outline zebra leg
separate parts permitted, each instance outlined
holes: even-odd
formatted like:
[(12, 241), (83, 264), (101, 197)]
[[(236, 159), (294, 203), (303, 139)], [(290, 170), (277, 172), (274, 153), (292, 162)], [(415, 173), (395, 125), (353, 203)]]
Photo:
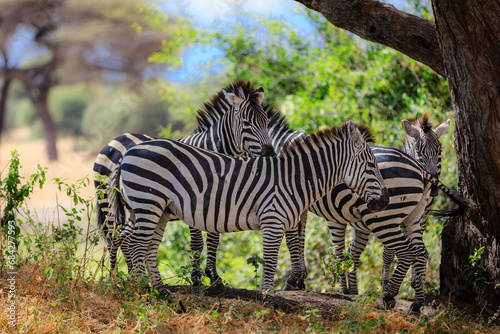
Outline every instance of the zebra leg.
[(190, 235), (191, 237), (191, 241), (190, 245), (192, 253), (193, 259), (193, 266), (191, 274), (192, 286), (202, 286), (201, 280), (200, 257), (204, 247), (203, 243), (203, 239), (202, 232), (189, 226)]
[(422, 305), (425, 301), (425, 287), (426, 271), (427, 263), (429, 256), (426, 248), (422, 238), (422, 232), (420, 223), (414, 225), (411, 233), (409, 233), (412, 244), (414, 244), (418, 252), (417, 257), (414, 262), (412, 266), (411, 285), (415, 292), (415, 296), (411, 307), (408, 313), (416, 314), (420, 314), (420, 310)]
[[(142, 208), (132, 208), (136, 211), (145, 211), (136, 215), (137, 217), (133, 233), (130, 234), (129, 246), (132, 257), (132, 273), (140, 278), (146, 274), (144, 265), (152, 266), (151, 260), (147, 258), (148, 253), (157, 227), (160, 223), (156, 217), (161, 217), (163, 213), (163, 209), (153, 206), (146, 210)], [(162, 290), (163, 286), (153, 285), (154, 289)], [(154, 258), (156, 259), (156, 254), (154, 254)]]
[(157, 259), (158, 249), (164, 234), (165, 227), (169, 220), (170, 215), (164, 214), (156, 226), (154, 233), (147, 249), (146, 256), (146, 262), (148, 273), (152, 281), (152, 285), (154, 289), (157, 289), (160, 294), (166, 295), (170, 294), (168, 287), (163, 283), (158, 267), (158, 261)]
[(415, 296), (412, 304), (410, 308), (409, 313), (417, 315), (420, 314), (420, 310), (422, 305), (425, 301), (425, 289), (426, 269), (428, 258), (428, 253), (425, 247), (422, 243), (421, 245), (417, 245), (418, 253), (417, 258), (414, 262), (412, 266), (411, 285), (415, 292)]
[(224, 287), (222, 280), (219, 276), (217, 272), (216, 265), (216, 257), (218, 245), (220, 241), (220, 234), (216, 233), (207, 233), (207, 260), (205, 272), (209, 278), (211, 282), (211, 287), (216, 289), (220, 289)]
[(391, 276), (390, 272), (392, 263), (394, 260), (395, 252), (387, 247), (384, 247), (383, 254), (383, 265), (382, 284), (383, 288), (388, 282)]
[(369, 232), (364, 231), (354, 228), (353, 229), (353, 238), (351, 242), (349, 247), (348, 252), (351, 256), (351, 259), (353, 263), (353, 269), (348, 274), (348, 278), (349, 294), (355, 295), (359, 294), (357, 286), (357, 269), (359, 262), (360, 256), (367, 244), (369, 239)]
[(110, 257), (110, 269), (112, 273), (115, 273), (116, 271), (117, 259), (117, 254), (119, 247), (120, 244), (119, 239), (111, 239), (110, 241), (111, 247), (109, 247)]
[(289, 278), (288, 278), (283, 290), (288, 291), (301, 290), (305, 290), (305, 284), (304, 282), (307, 277), (307, 269), (305, 264), (304, 253), (305, 235), (305, 231), (307, 220), (307, 211), (301, 215), (299, 223), (296, 229), (286, 231), (285, 233), (287, 246), (291, 257), (292, 266), (292, 270)]
[[(347, 260), (347, 256), (344, 256), (345, 246), (346, 225), (335, 221), (327, 221), (327, 225), (331, 233), (333, 246), (338, 260), (339, 261), (343, 262)], [(344, 294), (348, 294), (349, 292), (345, 273), (343, 271), (339, 275), (338, 280), (339, 278), (340, 293)]]
[(425, 300), (425, 280), (428, 257), (428, 253), (422, 238), (422, 232), (425, 225), (427, 217), (425, 213), (418, 221), (409, 220), (405, 220), (401, 226), (403, 232), (418, 251), (417, 256), (412, 265), (411, 285), (415, 292), (415, 296), (411, 307), (408, 313), (416, 314), (420, 314), (420, 309)]
[(279, 250), (284, 234), (284, 228), (281, 222), (272, 221), (274, 222), (262, 223), (261, 222), (263, 246), (263, 258), (264, 262), (263, 271), (259, 293), (264, 294), (270, 291), (271, 293), (274, 289), (274, 277), (276, 269)]
[(133, 265), (132, 260), (132, 256), (130, 252), (129, 246), (129, 242), (131, 234), (134, 232), (134, 223), (132, 219), (129, 219), (120, 234), (118, 245), (124, 255), (128, 270), (129, 273), (132, 273)]
[[(398, 259), (398, 263), (394, 273), (383, 289), (384, 296), (383, 298), (384, 304), (387, 309), (392, 309), (396, 303), (394, 298), (398, 293), (402, 282), (409, 268), (413, 263), (418, 254), (417, 247), (410, 243), (406, 237), (398, 227), (388, 228), (382, 231), (378, 230), (373, 233), (390, 249), (394, 250)], [(383, 239), (389, 235), (390, 235), (392, 239)]]

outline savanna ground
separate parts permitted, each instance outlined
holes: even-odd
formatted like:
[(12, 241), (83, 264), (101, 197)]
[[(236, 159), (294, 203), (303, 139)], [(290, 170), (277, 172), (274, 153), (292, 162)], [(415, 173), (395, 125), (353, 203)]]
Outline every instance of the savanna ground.
[[(205, 333), (212, 332), (243, 333), (353, 332), (396, 333), (407, 332), (424, 333), (500, 333), (500, 328), (494, 325), (495, 317), (484, 317), (478, 309), (455, 308), (444, 300), (436, 298), (425, 307), (420, 317), (405, 315), (411, 302), (400, 298), (394, 311), (383, 311), (378, 292), (366, 289), (364, 296), (345, 296), (335, 292), (275, 292), (272, 302), (262, 302), (255, 291), (259, 281), (259, 268), (247, 264), (254, 276), (248, 286), (255, 289), (238, 289), (227, 286), (223, 293), (209, 290), (192, 291), (187, 283), (190, 269), (187, 265), (173, 281), (177, 285), (171, 289), (176, 292), (165, 298), (143, 290), (141, 281), (130, 277), (122, 272), (118, 276), (110, 275), (103, 245), (95, 229), (95, 218), (91, 208), (95, 198), (93, 186), (82, 186), (87, 181), (78, 181), (91, 172), (95, 152), (73, 152), (68, 144), (72, 139), (60, 146), (62, 158), (56, 163), (49, 163), (44, 156), (44, 141), (29, 139), (27, 130), (21, 130), (2, 141), (0, 152), (3, 179), (7, 174), (11, 150), (17, 149), (22, 166), (21, 173), (26, 179), (37, 170), (36, 164), (48, 166), (47, 179), (42, 189), (35, 188), (30, 198), (26, 200), (17, 217), (23, 223), (16, 261), (15, 274), (10, 274), (8, 255), (2, 263), (0, 282), (1, 294), (0, 328), (2, 332), (45, 333), (119, 333), (136, 332)], [(64, 179), (60, 191), (51, 179), (56, 177)], [(11, 319), (13, 299), (15, 307), (15, 324)], [(4, 246), (7, 239), (4, 231)], [(5, 247), (2, 254), (8, 254)]]

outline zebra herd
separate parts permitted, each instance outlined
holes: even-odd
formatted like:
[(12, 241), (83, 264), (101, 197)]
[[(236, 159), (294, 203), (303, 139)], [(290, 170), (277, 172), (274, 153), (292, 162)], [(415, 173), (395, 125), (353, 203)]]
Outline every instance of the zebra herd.
[[(202, 231), (207, 231), (207, 263), (205, 272), (215, 287), (222, 282), (216, 271), (216, 254), (220, 233), (250, 230), (262, 230), (264, 269), (259, 292), (272, 290), (279, 248), (285, 234), (293, 268), (284, 289), (289, 290), (305, 289), (307, 271), (304, 259), (304, 237), (308, 210), (326, 219), (338, 257), (343, 258), (346, 225), (353, 226), (354, 236), (348, 251), (356, 267), (370, 233), (374, 233), (384, 245), (383, 298), (387, 308), (393, 308), (402, 280), (412, 265), (412, 286), (416, 292), (411, 311), (418, 314), (424, 299), (425, 269), (428, 255), (422, 240), (427, 214), (438, 189), (442, 190), (458, 204), (458, 209), (439, 212), (448, 215), (458, 214), (472, 206), (471, 202), (444, 186), (437, 178), (440, 172), (441, 148), (439, 137), (449, 129), (449, 121), (433, 129), (428, 115), (424, 115), (415, 125), (402, 121), (406, 137), (403, 150), (367, 145), (374, 138), (368, 128), (350, 122), (312, 135), (293, 131), (279, 112), (263, 101), (265, 93), (261, 87), (255, 89), (250, 83), (239, 80), (219, 91), (198, 113), (198, 130), (192, 135), (179, 141), (155, 138), (144, 135), (125, 134), (116, 138), (100, 151), (94, 166), (94, 183), (103, 195), (98, 200), (98, 223), (104, 234), (110, 253), (111, 270), (115, 270), (117, 249), (122, 248), (130, 273), (151, 275), (152, 287), (163, 293), (169, 293), (168, 287), (163, 284), (157, 265), (157, 251), (168, 221), (179, 219), (190, 226), (191, 246), (197, 263), (203, 247)], [(354, 270), (347, 279), (340, 277), (341, 293), (357, 294), (356, 274)], [(395, 254), (399, 258), (395, 273), (391, 276), (389, 270)], [(200, 270), (192, 270), (193, 284), (200, 284)]]

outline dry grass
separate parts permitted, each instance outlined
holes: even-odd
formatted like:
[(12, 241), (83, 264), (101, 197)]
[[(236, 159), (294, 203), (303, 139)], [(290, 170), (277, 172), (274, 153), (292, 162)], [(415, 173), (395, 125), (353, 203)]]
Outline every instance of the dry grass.
[[(140, 292), (140, 288), (132, 289), (123, 294), (113, 286), (109, 280), (86, 282), (82, 280), (75, 282), (70, 280), (61, 286), (55, 285), (54, 278), (46, 279), (44, 263), (23, 265), (18, 272), (16, 305), (17, 309), (17, 327), (9, 326), (6, 312), (0, 313), (0, 328), (2, 333), (127, 333), (136, 332), (159, 333), (268, 333), (337, 332), (359, 331), (374, 333), (500, 333), (499, 328), (475, 322), (449, 308), (444, 309), (434, 317), (415, 319), (400, 314), (374, 309), (374, 302), (352, 305), (342, 310), (325, 310), (313, 311), (305, 309), (299, 309), (293, 312), (283, 313), (262, 303), (220, 298), (177, 294), (168, 300), (159, 300)], [(2, 305), (7, 303), (6, 291), (2, 291)], [(3, 288), (8, 285), (4, 274), (0, 281)]]
[[(305, 307), (283, 312), (264, 303), (184, 294), (173, 294), (167, 301), (148, 294), (135, 281), (111, 276), (105, 270), (103, 278), (97, 275), (100, 256), (95, 256), (97, 249), (89, 244), (93, 238), (86, 236), (88, 221), (79, 237), (84, 237), (87, 242), (74, 249), (75, 241), (70, 240), (64, 246), (57, 242), (49, 224), (59, 221), (49, 212), (47, 219), (39, 217), (33, 221), (44, 223), (38, 227), (27, 227), (35, 235), (23, 239), (28, 242), (18, 256), (21, 264), (16, 277), (16, 326), (10, 326), (7, 312), (9, 285), (5, 266), (0, 272), (0, 333), (136, 333), (283, 333), (324, 332), (417, 333), (500, 333), (499, 328), (480, 321), (474, 321), (450, 307), (443, 308), (431, 317), (412, 318), (395, 312), (388, 312), (378, 309), (373, 299), (366, 298), (359, 302), (337, 305), (329, 310), (330, 305), (317, 309)], [(4, 142), (0, 151), (1, 161), (6, 164), (9, 150), (14, 144), (22, 156), (23, 174), (28, 175), (34, 171), (36, 164), (49, 165), (49, 172), (55, 169), (54, 175), (48, 175), (48, 179), (54, 176), (61, 176), (71, 183), (91, 170), (93, 156), (76, 158), (62, 153), (62, 163), (48, 164), (43, 158), (43, 142)], [(47, 183), (42, 194), (34, 193), (27, 204), (32, 207), (53, 207), (63, 198), (55, 199), (56, 190)], [(92, 193), (79, 195), (90, 198)], [(53, 269), (51, 274), (46, 269)], [(28, 249), (37, 254), (29, 253)]]

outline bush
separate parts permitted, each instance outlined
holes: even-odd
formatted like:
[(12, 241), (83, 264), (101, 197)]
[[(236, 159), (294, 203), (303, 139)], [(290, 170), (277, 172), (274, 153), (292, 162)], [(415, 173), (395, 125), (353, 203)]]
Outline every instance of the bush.
[(109, 92), (89, 105), (84, 112), (82, 122), (82, 131), (86, 139), (92, 142), (93, 147), (101, 147), (117, 136), (126, 132), (147, 134), (153, 136), (157, 136), (161, 129), (172, 123), (171, 131), (183, 130), (191, 115), (186, 115), (186, 110), (178, 107), (174, 109), (171, 101), (167, 101), (162, 98), (159, 93), (159, 87), (153, 85), (151, 88), (139, 93), (133, 92), (123, 89), (119, 89)]

